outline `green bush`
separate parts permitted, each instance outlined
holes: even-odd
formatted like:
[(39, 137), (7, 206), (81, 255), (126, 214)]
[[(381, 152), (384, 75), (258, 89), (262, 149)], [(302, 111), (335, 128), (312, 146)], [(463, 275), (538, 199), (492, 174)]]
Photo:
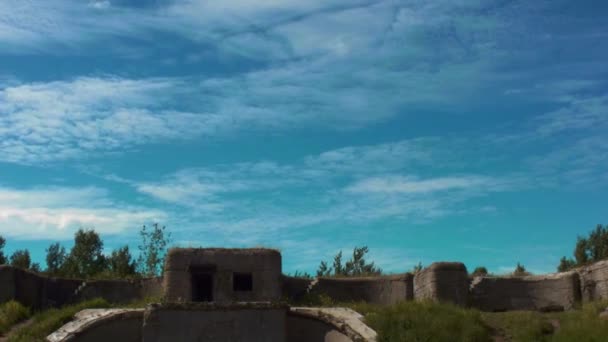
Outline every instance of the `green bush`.
[(76, 313), (82, 310), (92, 308), (106, 308), (111, 307), (109, 303), (103, 299), (94, 299), (91, 300), (57, 309), (55, 308), (49, 309), (38, 313), (34, 315), (32, 324), (17, 330), (9, 339), (10, 342), (21, 342), (44, 341), (46, 336), (59, 328), (63, 325), (71, 320)]
[(11, 327), (16, 324), (30, 316), (30, 310), (18, 302), (14, 301), (10, 301), (0, 305), (0, 335), (5, 333), (10, 330)]
[(366, 322), (372, 328), (378, 332), (378, 342), (409, 341), (490, 341), (490, 331), (482, 320), (481, 315), (478, 311), (460, 308), (450, 304), (440, 304), (432, 302), (404, 302), (387, 307), (382, 307), (365, 304), (354, 304), (350, 307), (363, 314)]
[(552, 341), (606, 341), (608, 336), (608, 321), (599, 317), (599, 313), (608, 306), (608, 302), (604, 301), (584, 305), (580, 311), (575, 311), (563, 313), (560, 321), (561, 326), (554, 336)]

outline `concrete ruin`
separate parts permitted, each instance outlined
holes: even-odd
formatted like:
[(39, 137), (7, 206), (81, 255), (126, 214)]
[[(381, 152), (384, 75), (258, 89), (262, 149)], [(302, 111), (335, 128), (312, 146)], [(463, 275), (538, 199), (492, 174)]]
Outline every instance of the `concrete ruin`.
[(171, 249), (166, 257), (164, 281), (164, 299), (169, 302), (213, 302), (224, 303), (244, 301), (252, 302), (271, 301), (279, 301), (281, 297), (281, 255), (278, 251), (270, 249), (228, 249), (215, 248), (211, 249)]
[(92, 298), (101, 297), (115, 303), (123, 303), (151, 296), (163, 296), (163, 303), (151, 305), (145, 309), (127, 310), (84, 311), (77, 318), (48, 338), (53, 341), (102, 341), (116, 334), (133, 341), (197, 340), (210, 341), (374, 341), (375, 335), (354, 312), (338, 308), (313, 309), (288, 307), (285, 302), (294, 302), (309, 295), (324, 294), (336, 302), (366, 302), (381, 305), (388, 305), (411, 300), (427, 300), (452, 303), (485, 311), (532, 310), (546, 311), (576, 309), (581, 302), (608, 299), (608, 261), (601, 261), (569, 272), (523, 277), (470, 277), (464, 264), (456, 262), (438, 262), (416, 273), (373, 277), (338, 278), (324, 277), (313, 279), (282, 276), (280, 252), (269, 249), (171, 249), (167, 255), (163, 279), (157, 278), (128, 281), (87, 281), (47, 277), (8, 266), (0, 266), (0, 303), (13, 299), (33, 308), (59, 306)]

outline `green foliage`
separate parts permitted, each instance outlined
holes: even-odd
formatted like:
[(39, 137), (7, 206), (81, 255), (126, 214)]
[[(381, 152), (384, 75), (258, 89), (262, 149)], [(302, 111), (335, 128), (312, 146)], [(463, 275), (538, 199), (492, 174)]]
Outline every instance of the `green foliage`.
[(30, 270), (34, 272), (39, 273), (41, 272), (41, 268), (39, 263), (32, 263), (30, 267)]
[(486, 276), (488, 275), (488, 271), (486, 267), (482, 266), (475, 268), (472, 274), (474, 276)]
[(573, 254), (574, 259), (569, 259), (563, 256), (558, 267), (558, 271), (563, 272), (571, 269), (575, 267), (581, 266), (608, 258), (608, 225), (605, 226), (598, 224), (595, 229), (590, 232), (587, 237), (577, 237), (577, 240)]
[(293, 275), (293, 277), (300, 278), (308, 279), (312, 279), (312, 276), (307, 272), (303, 272), (296, 270)]
[(317, 277), (331, 276), (332, 269), (328, 267), (326, 262), (325, 261), (321, 261), (321, 262), (316, 273), (317, 273)]
[(453, 305), (430, 302), (404, 302), (387, 307), (365, 304), (354, 304), (350, 307), (365, 315), (365, 321), (370, 327), (378, 332), (378, 342), (410, 341), (490, 341), (490, 331), (482, 320), (481, 315), (478, 311), (457, 307)]
[(561, 316), (560, 323), (561, 327), (553, 337), (552, 341), (566, 342), (567, 341), (605, 341), (608, 334), (608, 321), (599, 317), (599, 313), (608, 306), (608, 301), (592, 303), (583, 305), (583, 310), (564, 313)]
[(166, 232), (166, 226), (161, 226), (157, 223), (154, 223), (150, 229), (144, 225), (140, 231), (140, 235), (142, 239), (142, 243), (139, 247), (140, 255), (137, 263), (140, 269), (140, 273), (146, 276), (154, 276), (161, 275), (167, 247), (171, 239), (171, 234)]
[(26, 319), (30, 316), (30, 310), (18, 302), (13, 300), (0, 305), (0, 336), (8, 331), (9, 331), (12, 326)]
[(532, 274), (529, 272), (527, 272), (524, 266), (518, 262), (515, 269), (512, 274), (514, 276), (526, 276)]
[(61, 308), (60, 309), (54, 308), (38, 313), (34, 315), (32, 324), (19, 329), (9, 337), (9, 342), (19, 342), (40, 341), (44, 341), (45, 337), (72, 319), (75, 314), (82, 310), (92, 308), (107, 308), (111, 305), (106, 301), (102, 299), (94, 299), (92, 300)]
[(365, 259), (365, 255), (370, 251), (366, 245), (362, 247), (355, 247), (351, 258), (343, 265), (342, 262), (342, 250), (334, 256), (333, 264), (333, 268), (328, 266), (327, 262), (323, 261), (322, 260), (317, 271), (317, 276), (332, 276), (330, 275), (347, 277), (358, 276), (369, 276), (380, 275), (383, 271), (372, 262), (367, 262)]
[(58, 275), (64, 264), (67, 257), (65, 248), (58, 243), (52, 243), (46, 250), (46, 255), (47, 273), (50, 275)]
[(558, 272), (565, 272), (575, 267), (576, 267), (576, 261), (572, 259), (569, 259), (564, 256), (560, 259), (560, 263), (557, 268)]
[(29, 251), (26, 249), (22, 250), (17, 250), (11, 255), (10, 260), (10, 265), (14, 267), (17, 267), (23, 269), (29, 269), (31, 265), (31, 260)]
[(103, 253), (103, 243), (99, 235), (92, 229), (83, 230), (79, 229), (75, 234), (75, 244), (66, 259), (62, 267), (62, 273), (67, 276), (78, 278), (89, 278), (103, 271), (107, 265), (107, 261)]
[(119, 277), (125, 277), (132, 276), (136, 274), (136, 266), (135, 262), (132, 258), (128, 245), (113, 251), (108, 261), (109, 271), (113, 274)]
[(7, 262), (7, 260), (3, 252), (6, 242), (6, 241), (0, 234), (0, 265), (8, 263)]

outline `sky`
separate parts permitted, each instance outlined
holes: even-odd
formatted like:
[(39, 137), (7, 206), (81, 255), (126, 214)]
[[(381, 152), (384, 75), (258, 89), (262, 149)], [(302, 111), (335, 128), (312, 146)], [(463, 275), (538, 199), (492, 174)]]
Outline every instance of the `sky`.
[(192, 0), (1, 0), (0, 5), (0, 234), (7, 240), (5, 255), (26, 247), (44, 267), (45, 247), (57, 241), (69, 248), (77, 228), (94, 228), (104, 240), (106, 253), (125, 244), (137, 252), (141, 225), (159, 222), (172, 232), (172, 245), (186, 247), (270, 247), (282, 250), (284, 273), (311, 272), (341, 249), (347, 254), (356, 246), (369, 246), (369, 257), (387, 272), (405, 272), (420, 262), (461, 261), (469, 268), (485, 266), (492, 272), (510, 272), (519, 261), (531, 272), (553, 272), (563, 255), (571, 256), (577, 236), (586, 234), (599, 223), (608, 223), (608, 48), (607, 1), (409, 0), (230, 0), (214, 1)]

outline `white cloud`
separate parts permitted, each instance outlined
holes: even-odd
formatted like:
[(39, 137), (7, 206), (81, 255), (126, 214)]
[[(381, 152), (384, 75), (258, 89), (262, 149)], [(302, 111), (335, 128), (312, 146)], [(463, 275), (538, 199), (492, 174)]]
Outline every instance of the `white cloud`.
[(163, 221), (168, 216), (162, 211), (115, 203), (111, 200), (105, 190), (93, 187), (80, 188), (53, 187), (49, 188), (21, 189), (0, 188), (0, 234), (6, 237), (16, 239), (68, 239), (72, 237), (75, 230), (82, 227), (87, 228), (91, 227), (101, 234), (117, 234), (138, 228), (141, 224), (153, 221)]
[(358, 181), (346, 188), (346, 192), (361, 193), (393, 193), (412, 194), (421, 193), (421, 194), (453, 190), (476, 190), (496, 184), (496, 181), (490, 178), (479, 176), (451, 177), (443, 177), (431, 179), (417, 179), (416, 177), (392, 176), (382, 177), (374, 177)]

